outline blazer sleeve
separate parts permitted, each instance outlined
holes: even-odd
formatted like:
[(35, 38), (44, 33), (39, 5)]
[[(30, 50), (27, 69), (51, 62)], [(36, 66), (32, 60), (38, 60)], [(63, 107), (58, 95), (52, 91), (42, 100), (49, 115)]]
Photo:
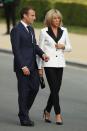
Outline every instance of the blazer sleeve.
[(33, 37), (35, 48), (35, 52), (38, 56), (39, 55), (40, 58), (42, 58), (42, 55), (45, 53), (43, 51), (39, 46), (36, 41), (34, 29), (33, 32)]
[(65, 27), (65, 47), (64, 51), (69, 52), (72, 50), (71, 44), (69, 38), (67, 29)]
[[(39, 44), (40, 48), (44, 51), (44, 40), (45, 40), (43, 31), (41, 30), (39, 38)], [(43, 60), (42, 59), (38, 57), (38, 69), (42, 69), (43, 65)]]
[(14, 56), (18, 63), (20, 67), (20, 69), (25, 66), (26, 66), (24, 63), (20, 49), (20, 34), (18, 30), (19, 29), (13, 28), (10, 35), (12, 47), (12, 49)]

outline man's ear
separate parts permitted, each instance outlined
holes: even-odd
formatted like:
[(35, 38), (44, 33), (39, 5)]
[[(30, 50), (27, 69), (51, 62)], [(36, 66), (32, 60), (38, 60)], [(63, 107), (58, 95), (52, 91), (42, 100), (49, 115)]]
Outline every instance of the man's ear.
[(26, 14), (22, 15), (25, 17), (23, 18), (26, 18)]

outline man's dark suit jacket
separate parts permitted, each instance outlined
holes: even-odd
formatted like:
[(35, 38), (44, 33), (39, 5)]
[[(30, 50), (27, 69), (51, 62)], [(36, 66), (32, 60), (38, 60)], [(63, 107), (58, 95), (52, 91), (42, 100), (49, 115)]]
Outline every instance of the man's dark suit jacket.
[(23, 24), (20, 21), (19, 24), (14, 27), (11, 32), (10, 37), (11, 35), (11, 40), (12, 48), (14, 56), (14, 71), (17, 71), (21, 69), (22, 67), (27, 66), (30, 70), (31, 71), (32, 71), (37, 68), (36, 57), (36, 55), (39, 55), (41, 58), (44, 53), (39, 47), (36, 43), (36, 41), (34, 31), (32, 27), (30, 27), (31, 33), (27, 31)]

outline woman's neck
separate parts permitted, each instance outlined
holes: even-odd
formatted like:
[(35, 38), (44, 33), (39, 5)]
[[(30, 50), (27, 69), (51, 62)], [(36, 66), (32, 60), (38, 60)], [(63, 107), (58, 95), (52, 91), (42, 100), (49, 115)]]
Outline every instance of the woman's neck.
[(57, 31), (58, 27), (52, 26), (51, 25), (51, 29), (55, 31)]
[(51, 28), (55, 36), (57, 37), (58, 33), (58, 27), (55, 27), (51, 26)]

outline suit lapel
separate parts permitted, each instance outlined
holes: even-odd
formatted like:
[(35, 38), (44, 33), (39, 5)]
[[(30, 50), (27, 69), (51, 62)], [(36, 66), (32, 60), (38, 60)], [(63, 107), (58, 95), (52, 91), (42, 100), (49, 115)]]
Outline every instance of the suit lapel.
[(28, 39), (31, 40), (30, 44), (32, 45), (34, 54), (35, 56), (35, 44), (32, 39), (34, 38), (32, 38), (33, 36), (33, 32), (31, 26), (30, 29), (30, 33), (28, 32), (21, 22), (19, 22), (19, 23), (21, 30), (23, 30), (27, 36)]
[(29, 33), (21, 22), (19, 22), (19, 24), (22, 30), (25, 32), (28, 37), (29, 37)]

